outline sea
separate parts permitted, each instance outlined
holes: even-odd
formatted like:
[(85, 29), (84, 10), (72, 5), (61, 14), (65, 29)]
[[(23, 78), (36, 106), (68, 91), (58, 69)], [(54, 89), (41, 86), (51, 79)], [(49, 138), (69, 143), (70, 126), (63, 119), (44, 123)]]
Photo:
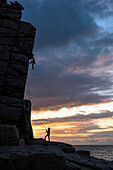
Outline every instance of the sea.
[(113, 161), (113, 145), (74, 145), (75, 149), (78, 150), (85, 150), (90, 151), (90, 155), (97, 158), (102, 159)]

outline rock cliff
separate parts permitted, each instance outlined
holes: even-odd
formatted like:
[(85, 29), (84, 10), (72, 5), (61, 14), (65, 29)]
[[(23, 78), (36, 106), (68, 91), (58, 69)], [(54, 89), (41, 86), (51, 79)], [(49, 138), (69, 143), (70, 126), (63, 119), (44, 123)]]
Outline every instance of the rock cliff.
[[(33, 137), (32, 129), (31, 124), (30, 118), (31, 112), (31, 102), (28, 100), (24, 100), (24, 93), (27, 76), (28, 72), (29, 60), (33, 58), (32, 49), (33, 49), (35, 34), (36, 29), (29, 23), (21, 21), (23, 7), (16, 1), (13, 3), (7, 4), (7, 0), (0, 0), (0, 131), (3, 131), (0, 135), (0, 143), (3, 144), (8, 143), (8, 141), (6, 142), (8, 139), (5, 134), (7, 133), (12, 134), (10, 130), (6, 130), (8, 126), (12, 127), (8, 129), (13, 129), (12, 125), (16, 125), (15, 126), (19, 131), (19, 139), (23, 138), (26, 142), (31, 138)], [(15, 140), (15, 144), (17, 144), (18, 135), (17, 134), (17, 139)], [(15, 133), (15, 128), (13, 130)], [(11, 144), (10, 140), (9, 144)]]

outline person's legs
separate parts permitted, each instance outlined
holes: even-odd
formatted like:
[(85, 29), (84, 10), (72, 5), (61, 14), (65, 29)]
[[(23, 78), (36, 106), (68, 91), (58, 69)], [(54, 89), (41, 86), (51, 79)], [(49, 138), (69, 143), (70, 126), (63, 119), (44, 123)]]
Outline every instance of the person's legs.
[(48, 141), (50, 141), (50, 135), (48, 135)]
[(46, 137), (49, 135), (46, 135), (45, 138), (46, 141)]
[(32, 62), (32, 70), (34, 70), (34, 64)]

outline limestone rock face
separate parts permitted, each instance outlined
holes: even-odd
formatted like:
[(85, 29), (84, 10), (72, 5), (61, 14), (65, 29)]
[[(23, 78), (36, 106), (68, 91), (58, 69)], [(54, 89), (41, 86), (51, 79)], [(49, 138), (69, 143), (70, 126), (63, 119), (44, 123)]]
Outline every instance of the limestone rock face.
[[(30, 117), (31, 113), (31, 102), (23, 99), (24, 97), (24, 93), (27, 76), (28, 73), (29, 59), (32, 59), (32, 51), (34, 43), (35, 33), (36, 29), (29, 23), (22, 21), (21, 20), (23, 7), (17, 1), (14, 3), (12, 2), (8, 5), (6, 0), (0, 0), (0, 125), (4, 124), (9, 125), (15, 125), (19, 130), (19, 135), (21, 139), (22, 137), (26, 141), (33, 137), (33, 133), (32, 130)], [(0, 136), (1, 139), (4, 136)]]
[(24, 97), (24, 92), (27, 75), (28, 71), (29, 59), (31, 59), (33, 46), (34, 42), (35, 33), (35, 29), (31, 24), (21, 21), (20, 21), (22, 14), (21, 9), (19, 5), (15, 3), (10, 4), (12, 5), (4, 5), (6, 6), (1, 5), (0, 8), (0, 95), (5, 96), (11, 97), (22, 98)]
[(4, 125), (0, 125), (0, 143), (3, 145), (17, 145), (19, 140), (19, 132), (15, 125), (8, 125), (2, 124)]

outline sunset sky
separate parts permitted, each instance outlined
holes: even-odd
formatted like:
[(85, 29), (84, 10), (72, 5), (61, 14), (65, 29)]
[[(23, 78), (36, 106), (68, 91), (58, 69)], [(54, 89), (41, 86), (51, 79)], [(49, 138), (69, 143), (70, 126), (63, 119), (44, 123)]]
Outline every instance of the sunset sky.
[(72, 144), (90, 145), (99, 144), (113, 144), (113, 0), (31, 0), (18, 0), (25, 8), (22, 19), (31, 23), (36, 27), (37, 31), (35, 42), (34, 51), (36, 62), (35, 69), (33, 72), (30, 65), (26, 89), (25, 98), (32, 100), (32, 123), (34, 131), (34, 136), (40, 138), (44, 137), (46, 128), (51, 127), (51, 140), (66, 142)]

